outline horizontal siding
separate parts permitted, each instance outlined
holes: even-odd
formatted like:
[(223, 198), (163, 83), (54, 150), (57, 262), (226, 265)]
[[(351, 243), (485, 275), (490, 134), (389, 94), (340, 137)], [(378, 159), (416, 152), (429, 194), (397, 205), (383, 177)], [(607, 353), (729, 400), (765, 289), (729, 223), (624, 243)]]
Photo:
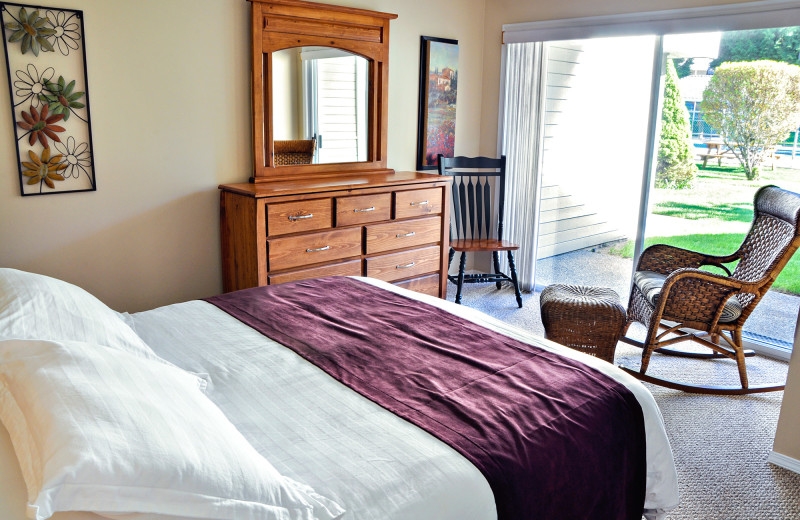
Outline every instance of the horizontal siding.
[(562, 242), (551, 246), (540, 247), (536, 258), (541, 259), (573, 251), (590, 247), (604, 243), (619, 240), (625, 238), (624, 235), (611, 231), (605, 233), (584, 237), (578, 240)]
[(540, 236), (552, 233), (557, 233), (583, 227), (606, 221), (604, 219), (596, 214), (585, 214), (575, 217), (566, 219), (556, 220), (546, 223), (540, 223), (539, 230)]
[(548, 45), (548, 73), (546, 77), (544, 147), (543, 161), (544, 167), (540, 205), (539, 246), (537, 253), (539, 259), (593, 246), (605, 242), (620, 239), (621, 235), (594, 206), (588, 206), (565, 186), (560, 185), (557, 173), (561, 162), (560, 155), (551, 155), (563, 139), (576, 141), (581, 137), (565, 134), (564, 121), (575, 115), (570, 113), (571, 88), (580, 73), (582, 54), (580, 44), (562, 43)]
[[(604, 221), (598, 221), (595, 223), (562, 230), (556, 233), (540, 234), (539, 241), (539, 247), (548, 246), (563, 242), (578, 240), (584, 237), (598, 235), (608, 231), (608, 223)], [(590, 218), (586, 220), (592, 221)]]

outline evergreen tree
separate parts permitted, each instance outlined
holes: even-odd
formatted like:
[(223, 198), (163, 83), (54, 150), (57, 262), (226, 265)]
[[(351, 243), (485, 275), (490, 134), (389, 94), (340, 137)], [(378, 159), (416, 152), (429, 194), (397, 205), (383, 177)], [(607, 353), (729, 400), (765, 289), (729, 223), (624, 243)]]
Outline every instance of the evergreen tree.
[(676, 69), (678, 77), (681, 78), (691, 75), (691, 66), (694, 62), (694, 58), (685, 58), (683, 59), (674, 59), (674, 62)]
[(667, 59), (665, 85), (662, 110), (661, 130), (655, 177), (655, 187), (660, 188), (674, 188), (679, 189), (690, 188), (694, 180), (697, 168), (693, 161), (694, 156), (689, 115), (678, 86), (678, 76), (672, 59)]
[(723, 62), (733, 62), (769, 60), (793, 64), (800, 64), (800, 27), (785, 27), (779, 28), (726, 32), (721, 36), (719, 56), (711, 63), (711, 67), (715, 68)]

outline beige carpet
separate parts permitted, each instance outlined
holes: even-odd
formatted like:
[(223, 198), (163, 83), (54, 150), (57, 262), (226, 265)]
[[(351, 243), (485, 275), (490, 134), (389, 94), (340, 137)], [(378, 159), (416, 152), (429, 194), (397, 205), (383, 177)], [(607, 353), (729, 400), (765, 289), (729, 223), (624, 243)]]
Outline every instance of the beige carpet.
[[(800, 519), (800, 475), (768, 463), (766, 459), (771, 451), (783, 393), (779, 392), (733, 397), (709, 396), (685, 393), (645, 384), (651, 390), (662, 412), (676, 462), (681, 496), (681, 505), (668, 516), (668, 520), (781, 520)], [(524, 309), (517, 309), (511, 287), (496, 291), (493, 285), (477, 284), (464, 287), (463, 303), (498, 318), (539, 334), (543, 332), (539, 313), (538, 294), (524, 293)], [(702, 379), (710, 383), (738, 385), (738, 374), (734, 362), (727, 360), (690, 360), (654, 354), (648, 372), (656, 376), (689, 381)], [(786, 381), (787, 363), (758, 356), (747, 360), (749, 378), (753, 384)], [(615, 362), (638, 367), (642, 350), (622, 343), (617, 348)], [(449, 299), (454, 299), (455, 287), (448, 288)]]

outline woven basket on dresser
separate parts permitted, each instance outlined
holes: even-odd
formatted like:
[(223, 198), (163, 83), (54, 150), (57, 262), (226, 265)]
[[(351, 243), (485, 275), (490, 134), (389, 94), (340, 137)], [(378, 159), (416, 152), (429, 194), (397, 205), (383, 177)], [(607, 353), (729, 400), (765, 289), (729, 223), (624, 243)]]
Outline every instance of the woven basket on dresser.
[(546, 338), (561, 344), (613, 363), (616, 346), (623, 331), (626, 320), (626, 313), (620, 303), (618, 294), (609, 288), (555, 284), (547, 287), (542, 291), (540, 302), (542, 321), (544, 325)]

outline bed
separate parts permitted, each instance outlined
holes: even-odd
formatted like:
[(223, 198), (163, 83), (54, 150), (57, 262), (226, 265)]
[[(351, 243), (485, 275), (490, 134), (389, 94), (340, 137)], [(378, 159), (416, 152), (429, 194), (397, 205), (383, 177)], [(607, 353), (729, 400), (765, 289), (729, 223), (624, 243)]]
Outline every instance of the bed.
[[(199, 388), (197, 399), (207, 399), (221, 415), (213, 422), (230, 424), (235, 431), (225, 435), (241, 436), (242, 453), (268, 461), (270, 475), (279, 480), (279, 493), (312, 505), (302, 511), (289, 507), (264, 514), (248, 510), (222, 511), (228, 504), (213, 503), (218, 512), (209, 513), (209, 505), (184, 504), (181, 497), (166, 497), (170, 507), (129, 514), (116, 496), (91, 507), (107, 517), (147, 519), (168, 518), (247, 518), (438, 519), (497, 519), (495, 495), (483, 474), (464, 455), (432, 434), (389, 411), (340, 382), (298, 354), (240, 321), (214, 303), (196, 300), (133, 314), (117, 314), (78, 288), (53, 279), (3, 268), (0, 272), (0, 340), (11, 343), (0, 354), (34, 348), (49, 352), (55, 339), (80, 352), (88, 350), (86, 342), (71, 346), (64, 335), (92, 336), (94, 343), (121, 345), (133, 353), (114, 351), (108, 364), (130, 355), (147, 360), (148, 371), (132, 376), (137, 385), (152, 372), (160, 385), (167, 374)], [(646, 476), (643, 514), (649, 518), (661, 518), (678, 503), (677, 480), (673, 460), (659, 410), (649, 392), (639, 382), (609, 364), (539, 338), (468, 308), (365, 278), (356, 282), (445, 311), (499, 334), (579, 362), (625, 386), (641, 405), (646, 441)], [(0, 519), (38, 518), (30, 506), (38, 497), (26, 491), (26, 464), (19, 462), (7, 430), (0, 427)], [(68, 511), (69, 506), (51, 516), (57, 520), (100, 518), (92, 513)], [(142, 500), (152, 500), (151, 495), (165, 492), (156, 485)], [(59, 483), (65, 479), (63, 468), (52, 468)], [(9, 380), (8, 357), (0, 359)], [(44, 506), (38, 514), (45, 519), (51, 512)], [(137, 475), (141, 468), (126, 468)]]

